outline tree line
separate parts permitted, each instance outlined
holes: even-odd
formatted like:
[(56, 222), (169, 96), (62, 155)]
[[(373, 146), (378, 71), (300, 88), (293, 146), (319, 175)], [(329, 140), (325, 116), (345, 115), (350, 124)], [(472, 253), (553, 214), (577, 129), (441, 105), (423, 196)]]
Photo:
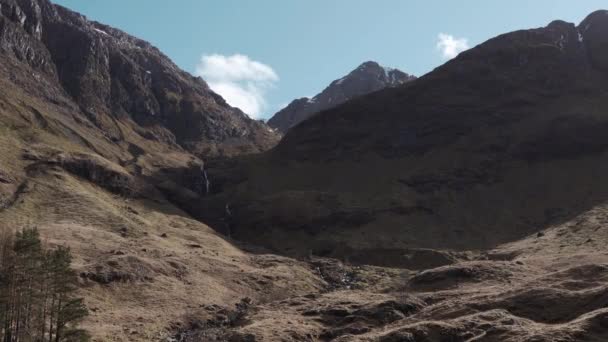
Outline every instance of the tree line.
[(78, 328), (78, 324), (89, 313), (81, 298), (76, 298), (75, 293), (78, 288), (78, 276), (71, 267), (72, 256), (69, 249), (64, 247), (49, 249), (44, 247), (37, 228), (28, 228), (14, 233), (6, 229), (0, 232), (0, 342), (73, 342), (88, 341), (90, 338), (86, 331)]

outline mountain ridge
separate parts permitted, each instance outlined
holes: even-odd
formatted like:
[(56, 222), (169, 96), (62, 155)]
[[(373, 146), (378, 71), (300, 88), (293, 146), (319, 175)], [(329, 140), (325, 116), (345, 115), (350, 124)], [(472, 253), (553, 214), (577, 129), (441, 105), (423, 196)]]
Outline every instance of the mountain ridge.
[(271, 117), (268, 121), (268, 125), (284, 133), (294, 126), (307, 119), (317, 113), (339, 105), (356, 97), (388, 87), (395, 87), (416, 79), (416, 77), (405, 73), (397, 69), (391, 68), (383, 67), (376, 62), (370, 61), (363, 63), (347, 75), (339, 79), (332, 81), (322, 92), (311, 98), (301, 98), (293, 101)]
[[(556, 21), (542, 28), (517, 31), (501, 35), (467, 51), (414, 82), (359, 97), (306, 120), (287, 132), (277, 147), (248, 164), (242, 164), (241, 179), (248, 179), (237, 188), (223, 187), (224, 193), (216, 194), (219, 200), (234, 203), (236, 236), (287, 253), (305, 255), (309, 249), (328, 256), (358, 258), (368, 250), (410, 248), (457, 249), (484, 249), (518, 239), (557, 219), (566, 219), (603, 200), (607, 187), (592, 184), (586, 173), (593, 174), (604, 167), (603, 158), (608, 142), (602, 133), (608, 119), (601, 114), (608, 77), (602, 70), (607, 37), (604, 30), (608, 17), (601, 11), (589, 15), (582, 26)], [(534, 206), (523, 206), (524, 199), (547, 192), (547, 200)], [(596, 168), (572, 169), (571, 159), (583, 160)], [(539, 170), (548, 168), (550, 163), (554, 178), (541, 176)], [(583, 189), (593, 190), (592, 195), (582, 196)], [(214, 202), (211, 197), (205, 205), (207, 209)], [(498, 198), (503, 198), (504, 206), (497, 205)], [(293, 244), (288, 236), (299, 236)]]
[[(2, 34), (0, 46), (5, 54), (30, 66), (41, 80), (37, 84), (25, 79), (21, 81), (31, 92), (48, 97), (67, 96), (71, 98), (92, 124), (105, 132), (113, 140), (123, 139), (120, 129), (116, 127), (115, 120), (126, 122), (142, 135), (169, 144), (178, 145), (199, 155), (211, 155), (256, 152), (270, 148), (279, 139), (266, 125), (251, 119), (239, 110), (231, 107), (200, 78), (195, 77), (180, 69), (166, 56), (150, 44), (109, 26), (90, 21), (86, 17), (46, 1), (24, 0), (4, 0), (2, 4)], [(20, 79), (19, 75), (12, 75), (12, 79)]]

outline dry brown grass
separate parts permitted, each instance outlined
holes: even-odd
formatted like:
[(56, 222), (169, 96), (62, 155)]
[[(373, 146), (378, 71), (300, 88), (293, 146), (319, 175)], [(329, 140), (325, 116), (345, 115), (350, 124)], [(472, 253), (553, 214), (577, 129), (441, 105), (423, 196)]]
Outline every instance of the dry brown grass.
[[(540, 237), (532, 234), (487, 253), (490, 260), (483, 260), (485, 254), (473, 253), (478, 260), (423, 272), (375, 267), (338, 266), (355, 275), (353, 284), (326, 292), (326, 282), (312, 264), (274, 255), (248, 253), (171, 204), (158, 192), (150, 192), (144, 197), (127, 197), (115, 194), (58, 166), (39, 167), (33, 172), (24, 172), (34, 162), (22, 158), (23, 149), (41, 156), (59, 147), (71, 153), (94, 152), (48, 133), (23, 133), (5, 125), (0, 139), (15, 148), (7, 148), (2, 143), (2, 170), (10, 174), (17, 184), (26, 184), (13, 204), (0, 212), (0, 222), (8, 227), (38, 226), (49, 245), (69, 245), (75, 257), (74, 266), (83, 275), (81, 292), (91, 313), (85, 324), (98, 341), (146, 341), (161, 340), (169, 336), (173, 325), (213, 304), (228, 308), (245, 296), (253, 298), (255, 305), (244, 323), (228, 329), (243, 336), (250, 334), (263, 341), (320, 340), (320, 336), (337, 336), (336, 341), (383, 341), (410, 336), (429, 336), (468, 339), (517, 341), (535, 338), (548, 341), (559, 338), (566, 340), (601, 338), (606, 335), (600, 324), (605, 310), (593, 305), (593, 298), (605, 298), (604, 282), (608, 275), (603, 265), (608, 264), (608, 256), (603, 251), (608, 235), (603, 227), (608, 220), (606, 205), (599, 205), (567, 222), (550, 227)], [(124, 168), (116, 164), (117, 159), (103, 157), (109, 169), (134, 172), (130, 167), (135, 164), (146, 174), (153, 175), (171, 165), (185, 166), (198, 160), (180, 151), (148, 151)], [(557, 325), (542, 321), (543, 314), (529, 311), (526, 298), (534, 299), (538, 307), (550, 307)], [(391, 313), (391, 305), (404, 300), (421, 303), (414, 313)], [(355, 207), (362, 204), (347, 194), (336, 199), (339, 204)], [(364, 235), (348, 236), (362, 248), (379, 240), (366, 241)], [(560, 166), (564, 173), (577, 172), (573, 164), (564, 161)], [(389, 198), (377, 198), (370, 206), (381, 205)], [(313, 206), (301, 208), (305, 215), (318, 209)], [(287, 234), (274, 236), (280, 241), (295, 238)], [(110, 279), (109, 283), (97, 283), (95, 276)], [(407, 286), (409, 279), (417, 279), (416, 286)], [(387, 322), (377, 320), (376, 316), (391, 317)], [(435, 282), (445, 276), (447, 282)], [(112, 279), (111, 272), (120, 275)]]
[[(0, 170), (14, 180), (11, 184), (0, 184), (0, 200), (15, 196), (15, 201), (0, 211), (0, 223), (8, 227), (38, 226), (45, 241), (52, 245), (67, 245), (73, 250), (75, 270), (83, 274), (81, 291), (92, 314), (84, 324), (98, 341), (143, 341), (160, 340), (169, 335), (172, 324), (181, 321), (183, 315), (209, 303), (229, 307), (244, 297), (250, 297), (257, 301), (274, 300), (292, 295), (318, 291), (324, 284), (308, 265), (286, 258), (248, 255), (203, 224), (194, 220), (166, 200), (160, 193), (153, 190), (143, 196), (125, 197), (106, 190), (92, 178), (83, 177), (60, 161), (88, 156), (87, 160), (109, 172), (148, 176), (156, 173), (160, 167), (185, 165), (198, 159), (174, 147), (143, 139), (127, 125), (119, 123), (127, 142), (113, 143), (89, 123), (75, 121), (69, 108), (57, 106), (24, 94), (14, 87), (0, 87)], [(86, 275), (108, 271), (126, 275), (125, 281), (119, 279), (106, 284), (97, 283)], [(142, 157), (128, 152), (131, 145), (140, 146)], [(274, 279), (271, 284), (266, 283), (268, 278)], [(39, 113), (36, 118), (32, 107)]]
[[(98, 338), (117, 341), (154, 340), (166, 334), (171, 323), (180, 319), (181, 315), (202, 305), (212, 303), (228, 307), (243, 297), (249, 296), (258, 300), (287, 296), (291, 294), (316, 291), (322, 283), (305, 265), (286, 259), (278, 259), (277, 265), (259, 268), (256, 257), (249, 256), (218, 236), (208, 227), (192, 219), (160, 198), (153, 204), (148, 200), (127, 199), (113, 194), (60, 170), (54, 170), (29, 180), (30, 188), (14, 206), (0, 213), (0, 220), (10, 226), (37, 225), (50, 244), (66, 245), (72, 248), (75, 258), (74, 265), (79, 272), (95, 272), (99, 265), (107, 266), (111, 260), (123, 260), (117, 254), (136, 258), (145, 269), (149, 280), (136, 279), (125, 283), (118, 282), (104, 285), (84, 280), (82, 292), (93, 313), (85, 326)], [(268, 276), (274, 279), (272, 286), (255, 287), (256, 282)]]

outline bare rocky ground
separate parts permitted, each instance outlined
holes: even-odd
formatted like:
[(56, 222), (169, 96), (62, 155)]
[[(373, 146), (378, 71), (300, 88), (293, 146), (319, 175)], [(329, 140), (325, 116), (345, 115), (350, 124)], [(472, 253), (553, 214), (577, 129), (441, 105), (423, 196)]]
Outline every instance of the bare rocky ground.
[[(606, 241), (605, 229), (596, 223), (606, 212), (606, 208), (597, 208), (571, 222), (551, 228), (545, 232), (480, 255), (478, 259), (420, 271), (346, 266), (338, 262), (325, 262), (343, 271), (342, 275), (328, 282), (334, 286), (318, 292), (253, 305), (242, 320), (229, 328), (222, 337), (232, 341), (605, 341), (608, 336), (608, 287), (605, 280), (608, 275), (608, 255), (602, 248)], [(204, 327), (198, 332), (204, 334)]]
[(605, 280), (608, 275), (608, 256), (603, 247), (606, 242), (605, 227), (600, 223), (607, 213), (605, 207), (598, 207), (568, 223), (558, 225), (538, 234), (479, 255), (478, 259), (420, 271), (345, 266), (338, 262), (348, 283), (324, 291), (254, 305), (244, 319), (229, 330), (233, 341), (605, 341), (608, 337), (608, 287)]

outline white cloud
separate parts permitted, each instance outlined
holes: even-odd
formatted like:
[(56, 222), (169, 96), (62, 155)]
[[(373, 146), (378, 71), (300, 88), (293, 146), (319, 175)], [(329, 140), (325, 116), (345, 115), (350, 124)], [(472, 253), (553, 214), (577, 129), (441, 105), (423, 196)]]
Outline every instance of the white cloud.
[(454, 58), (461, 52), (469, 49), (468, 40), (465, 38), (456, 38), (451, 35), (443, 33), (438, 34), (438, 41), (435, 47), (441, 52), (443, 59), (450, 59)]
[(213, 91), (221, 95), (232, 106), (239, 108), (253, 118), (259, 118), (267, 105), (265, 98), (265, 94), (269, 88), (273, 87), (279, 78), (275, 71), (269, 66), (259, 62), (251, 60), (248, 56), (238, 54), (227, 56), (216, 54), (211, 55), (203, 55), (199, 63), (196, 67), (195, 74), (204, 78), (207, 82)]

